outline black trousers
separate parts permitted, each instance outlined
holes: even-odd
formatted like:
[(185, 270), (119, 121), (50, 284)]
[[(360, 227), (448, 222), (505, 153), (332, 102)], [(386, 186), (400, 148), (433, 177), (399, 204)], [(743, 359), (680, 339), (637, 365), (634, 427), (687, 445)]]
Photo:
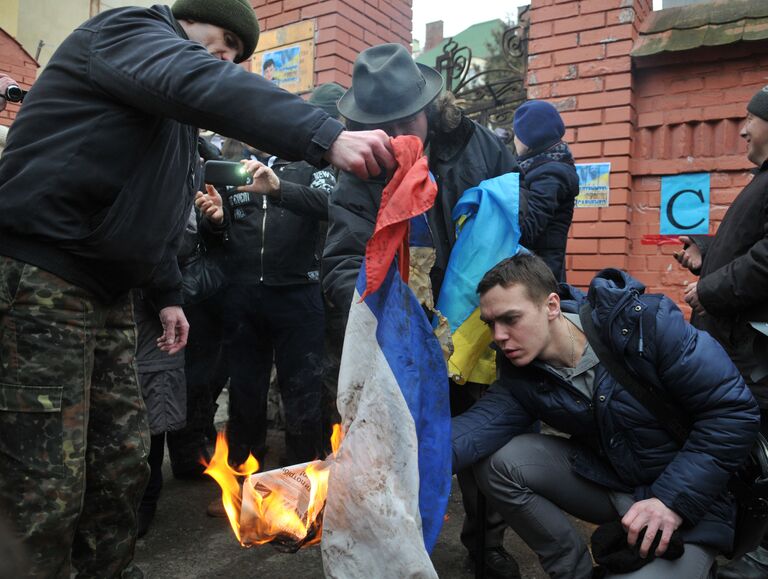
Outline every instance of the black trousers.
[(212, 431), (217, 399), (228, 377), (225, 355), (225, 345), (222, 319), (223, 315), (224, 293), (220, 292), (207, 300), (196, 304), (184, 307), (185, 314), (190, 324), (190, 331), (187, 345), (185, 349), (185, 373), (187, 385), (187, 419), (185, 428), (168, 433), (167, 440), (173, 473), (178, 476), (201, 472), (200, 458), (208, 459), (207, 444)]
[[(460, 538), (462, 543), (468, 551), (474, 552), (478, 534), (484, 527), (486, 534), (485, 544), (487, 549), (503, 546), (503, 537), (507, 524), (499, 513), (488, 508), (484, 521), (480, 516), (477, 499), (478, 487), (475, 474), (471, 466), (456, 473), (458, 482), (462, 495), (462, 499), (465, 515)], [(476, 402), (477, 398), (473, 393), (473, 388), (468, 385), (459, 385), (451, 381), (450, 386), (450, 403), (452, 416), (456, 416), (466, 411)]]
[(231, 452), (230, 463), (244, 462), (249, 452), (261, 461), (266, 451), (266, 412), (271, 369), (274, 362), (285, 414), (287, 455), (284, 460), (289, 464), (310, 461), (323, 455), (321, 396), (324, 361), (324, 318), (321, 291), (317, 284), (282, 286), (266, 286), (262, 284), (232, 284), (227, 288), (224, 306), (224, 328), (228, 339), (227, 356), (230, 379), (230, 398), (228, 436)]

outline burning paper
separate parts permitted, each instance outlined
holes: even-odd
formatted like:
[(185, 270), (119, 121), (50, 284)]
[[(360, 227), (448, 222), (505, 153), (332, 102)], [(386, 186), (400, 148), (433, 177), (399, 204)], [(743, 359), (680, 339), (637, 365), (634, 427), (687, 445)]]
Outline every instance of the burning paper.
[(329, 467), (322, 460), (307, 463), (251, 475), (244, 484), (242, 506), (240, 517), (241, 543), (245, 545), (255, 545), (271, 542), (280, 550), (294, 552), (301, 547), (317, 543), (321, 537), (322, 512), (325, 505)]
[[(316, 461), (259, 473), (259, 463), (251, 455), (243, 465), (235, 469), (228, 464), (228, 447), (224, 433), (219, 434), (214, 454), (205, 471), (218, 482), (222, 490), (222, 501), (231, 526), (240, 544), (247, 547), (270, 542), (280, 550), (292, 552), (320, 541), (323, 510), (326, 502), (330, 464), (341, 442), (340, 425), (334, 425), (331, 443), (334, 454), (325, 461)], [(241, 487), (239, 477), (245, 478)]]

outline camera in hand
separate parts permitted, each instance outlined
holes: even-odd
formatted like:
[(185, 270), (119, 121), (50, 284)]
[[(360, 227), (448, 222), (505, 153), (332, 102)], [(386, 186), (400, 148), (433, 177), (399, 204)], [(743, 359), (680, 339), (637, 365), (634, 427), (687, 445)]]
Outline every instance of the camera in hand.
[(17, 102), (22, 102), (28, 91), (23, 90), (17, 84), (12, 84), (7, 87), (3, 96), (7, 101), (16, 103)]
[(204, 182), (216, 186), (240, 186), (252, 184), (252, 178), (251, 174), (247, 172), (243, 164), (238, 162), (218, 161), (212, 160), (206, 162), (204, 166)]

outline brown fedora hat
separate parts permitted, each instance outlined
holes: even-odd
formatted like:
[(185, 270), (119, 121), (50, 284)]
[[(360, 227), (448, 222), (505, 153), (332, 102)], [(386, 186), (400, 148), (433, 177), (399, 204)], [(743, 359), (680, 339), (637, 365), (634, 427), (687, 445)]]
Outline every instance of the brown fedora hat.
[(364, 124), (383, 124), (410, 117), (424, 108), (439, 95), (443, 87), (443, 78), (434, 68), (414, 62), (405, 46), (398, 44), (383, 44), (366, 49), (359, 54), (354, 64), (352, 86), (341, 98), (338, 103), (339, 112), (349, 120)]

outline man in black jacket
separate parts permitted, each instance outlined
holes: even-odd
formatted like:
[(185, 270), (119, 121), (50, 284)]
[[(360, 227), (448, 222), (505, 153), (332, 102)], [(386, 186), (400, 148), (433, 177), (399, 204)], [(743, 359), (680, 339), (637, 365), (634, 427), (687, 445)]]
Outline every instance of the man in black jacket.
[[(714, 236), (681, 236), (686, 249), (675, 256), (681, 264), (700, 276), (698, 282), (688, 284), (684, 300), (694, 309), (693, 325), (707, 331), (722, 344), (750, 387), (761, 409), (762, 433), (768, 437), (768, 332), (768, 215), (768, 85), (757, 92), (747, 105), (747, 118), (740, 135), (747, 141), (747, 158), (758, 167), (753, 179), (738, 195), (728, 210)], [(768, 577), (768, 540), (764, 538), (762, 547), (720, 570), (718, 576), (727, 579)]]
[[(432, 290), (426, 300), (434, 300), (438, 294), (456, 236), (451, 215), (454, 207), (465, 190), (483, 181), (516, 170), (516, 165), (510, 152), (497, 136), (465, 116), (448, 93), (442, 93), (443, 79), (437, 71), (427, 66), (415, 64), (407, 50), (402, 45), (384, 44), (364, 50), (355, 61), (352, 88), (339, 100), (339, 110), (350, 122), (349, 126), (362, 129), (381, 128), (391, 136), (412, 135), (422, 139), (431, 171), (437, 182), (438, 192), (433, 206), (426, 215), (435, 255), (434, 265), (429, 273)], [(323, 287), (327, 297), (339, 311), (348, 312), (367, 242), (373, 232), (384, 183), (383, 179), (365, 180), (343, 172), (329, 204), (329, 231), (323, 258)], [(490, 577), (518, 577), (517, 563), (504, 549), (502, 543), (505, 525), (499, 514), (489, 516), (486, 554), (475, 553), (477, 533), (483, 528), (476, 506), (477, 489), (471, 469), (464, 469), (458, 476), (467, 515), (460, 539), (468, 549), (472, 564), (481, 556), (485, 557)], [(452, 384), (451, 411), (461, 413), (475, 401), (474, 386)], [(521, 192), (521, 208), (525, 200)]]
[(365, 176), (393, 164), (384, 132), (353, 135), (322, 111), (236, 65), (251, 56), (258, 39), (258, 23), (248, 0), (178, 0), (173, 7), (125, 8), (104, 12), (80, 26), (62, 43), (28, 95), (10, 133), (0, 167), (0, 515), (9, 517), (29, 549), (35, 576), (68, 577), (73, 565), (82, 576), (110, 577), (129, 574), (136, 534), (136, 508), (146, 480), (147, 424), (133, 365), (134, 333), (129, 289), (147, 287), (159, 309), (164, 331), (157, 344), (171, 354), (184, 347), (188, 326), (180, 306), (180, 275), (176, 261), (178, 245), (192, 202), (198, 126), (203, 126), (290, 159), (304, 159), (318, 165), (325, 160)]
[[(285, 413), (286, 456), (280, 459), (285, 465), (307, 462), (323, 455), (321, 399), (324, 353), (324, 315), (319, 271), (328, 214), (328, 198), (336, 183), (335, 173), (326, 169), (319, 170), (304, 162), (292, 162), (271, 158), (266, 165), (256, 160), (242, 161), (253, 177), (253, 184), (223, 192), (224, 211), (215, 214), (226, 220), (224, 244), (229, 284), (223, 297), (230, 400), (227, 430), (231, 464), (242, 464), (251, 452), (263, 465), (266, 448), (267, 420), (267, 398), (273, 361), (277, 370), (277, 379)], [(325, 84), (315, 90), (309, 101), (321, 106), (334, 118), (339, 117), (335, 102), (344, 91), (339, 85)], [(207, 217), (211, 208), (221, 203), (214, 195), (198, 195), (199, 205)], [(332, 94), (325, 104), (318, 103), (316, 94)], [(220, 513), (221, 501), (216, 500), (208, 514)]]

